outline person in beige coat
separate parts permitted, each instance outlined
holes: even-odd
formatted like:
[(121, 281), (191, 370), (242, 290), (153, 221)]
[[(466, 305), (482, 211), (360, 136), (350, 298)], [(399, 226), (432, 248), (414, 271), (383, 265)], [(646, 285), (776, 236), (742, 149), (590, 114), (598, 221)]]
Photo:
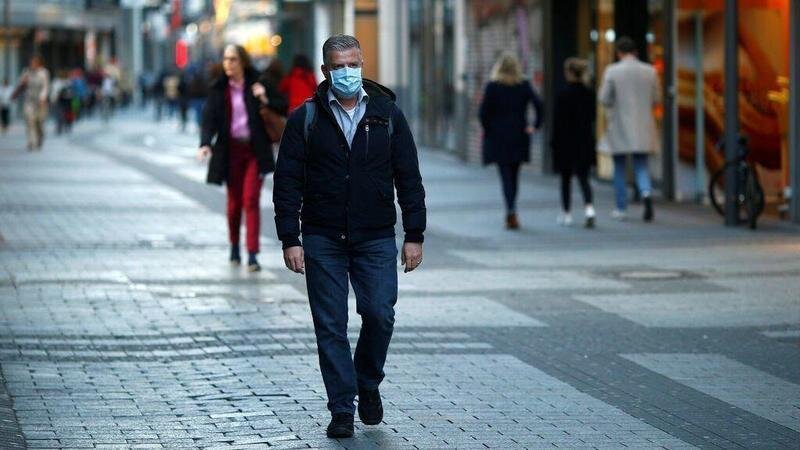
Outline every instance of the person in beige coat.
[(607, 136), (614, 163), (614, 184), (616, 196), (616, 208), (612, 213), (613, 217), (621, 220), (625, 218), (627, 206), (626, 165), (628, 155), (632, 156), (636, 182), (644, 202), (644, 221), (653, 221), (654, 215), (651, 195), (652, 186), (648, 168), (648, 155), (655, 151), (657, 136), (653, 107), (660, 103), (660, 89), (657, 74), (653, 66), (638, 60), (636, 53), (636, 44), (630, 37), (620, 37), (615, 44), (618, 61), (607, 67), (599, 95), (599, 101), (607, 110), (606, 114), (608, 125)]
[(22, 74), (13, 97), (24, 91), (23, 98), (23, 111), (27, 128), (28, 151), (40, 150), (44, 140), (44, 123), (47, 117), (47, 109), (50, 81), (49, 72), (44, 66), (42, 58), (36, 55), (31, 58), (30, 66)]

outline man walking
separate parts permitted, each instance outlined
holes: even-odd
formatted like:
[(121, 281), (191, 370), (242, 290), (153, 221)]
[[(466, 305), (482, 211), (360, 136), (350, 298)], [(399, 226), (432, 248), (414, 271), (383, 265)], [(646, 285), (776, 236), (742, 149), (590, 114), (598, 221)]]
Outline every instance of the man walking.
[(44, 123), (46, 119), (50, 81), (49, 72), (44, 66), (40, 56), (32, 56), (29, 68), (24, 71), (20, 78), (19, 87), (24, 88), (23, 107), (23, 112), (26, 123), (27, 139), (27, 147), (28, 151), (40, 150), (44, 139)]
[(618, 61), (606, 69), (599, 96), (600, 103), (608, 109), (608, 140), (614, 163), (614, 185), (616, 197), (616, 208), (612, 213), (613, 218), (625, 220), (627, 204), (626, 173), (627, 155), (632, 155), (636, 183), (644, 202), (644, 221), (649, 222), (653, 220), (654, 214), (651, 195), (652, 191), (651, 179), (648, 170), (648, 154), (654, 152), (657, 136), (653, 109), (660, 101), (660, 89), (656, 71), (652, 65), (642, 62), (637, 58), (636, 44), (631, 38), (621, 37), (615, 44)]
[[(292, 271), (305, 274), (317, 342), (320, 365), (332, 418), (327, 430), (328, 437), (343, 438), (353, 436), (354, 398), (358, 395), (358, 415), (365, 425), (381, 423), (383, 410), (378, 387), (384, 377), (383, 369), (394, 323), (394, 306), (398, 297), (397, 254), (394, 233), (396, 214), (394, 203), (395, 188), (402, 214), (405, 237), (401, 260), (407, 272), (414, 270), (422, 261), (423, 234), (426, 223), (425, 194), (419, 169), (416, 147), (405, 117), (394, 102), (396, 96), (385, 87), (361, 77), (363, 61), (359, 42), (353, 36), (340, 35), (329, 38), (323, 45), (323, 81), (312, 98), (290, 115), (281, 143), (274, 180), (274, 200), (278, 237), (283, 242), (285, 265)], [(354, 357), (351, 352), (347, 334), (348, 310), (348, 277), (353, 288), (362, 325)]]

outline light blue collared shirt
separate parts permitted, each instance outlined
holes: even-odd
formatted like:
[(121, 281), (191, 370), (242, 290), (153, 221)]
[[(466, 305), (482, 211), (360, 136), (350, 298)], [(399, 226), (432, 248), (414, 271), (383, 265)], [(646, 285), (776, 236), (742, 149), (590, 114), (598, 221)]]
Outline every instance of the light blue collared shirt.
[(339, 101), (330, 88), (328, 91), (328, 100), (335, 117), (339, 126), (343, 132), (347, 140), (350, 147), (352, 147), (352, 143), (359, 124), (365, 113), (367, 104), (369, 100), (369, 96), (362, 86), (358, 96), (358, 100), (354, 109), (352, 118)]

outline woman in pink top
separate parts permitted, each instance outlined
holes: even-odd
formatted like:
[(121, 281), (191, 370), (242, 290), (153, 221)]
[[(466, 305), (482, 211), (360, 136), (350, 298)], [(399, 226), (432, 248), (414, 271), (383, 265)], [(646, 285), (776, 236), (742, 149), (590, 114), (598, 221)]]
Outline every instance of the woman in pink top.
[(246, 220), (246, 246), (249, 254), (248, 270), (253, 272), (261, 270), (256, 257), (259, 251), (260, 213), (259, 209), (260, 193), (264, 176), (274, 170), (272, 146), (259, 113), (260, 108), (271, 107), (263, 86), (258, 81), (258, 73), (252, 66), (250, 58), (245, 49), (237, 45), (227, 45), (223, 55), (223, 74), (212, 84), (202, 113), (201, 140), (198, 156), (202, 161), (210, 155), (207, 183), (227, 184), (227, 215), (231, 248), (230, 262), (238, 266), (241, 262), (239, 246), (242, 211)]

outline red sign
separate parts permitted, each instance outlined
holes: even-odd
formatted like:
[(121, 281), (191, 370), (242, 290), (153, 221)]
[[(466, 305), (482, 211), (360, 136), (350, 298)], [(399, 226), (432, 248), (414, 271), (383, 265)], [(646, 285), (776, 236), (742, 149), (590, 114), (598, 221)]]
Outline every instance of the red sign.
[(175, 63), (178, 68), (182, 69), (186, 67), (189, 61), (189, 51), (187, 43), (183, 39), (179, 39), (181, 40), (176, 41), (175, 54)]

